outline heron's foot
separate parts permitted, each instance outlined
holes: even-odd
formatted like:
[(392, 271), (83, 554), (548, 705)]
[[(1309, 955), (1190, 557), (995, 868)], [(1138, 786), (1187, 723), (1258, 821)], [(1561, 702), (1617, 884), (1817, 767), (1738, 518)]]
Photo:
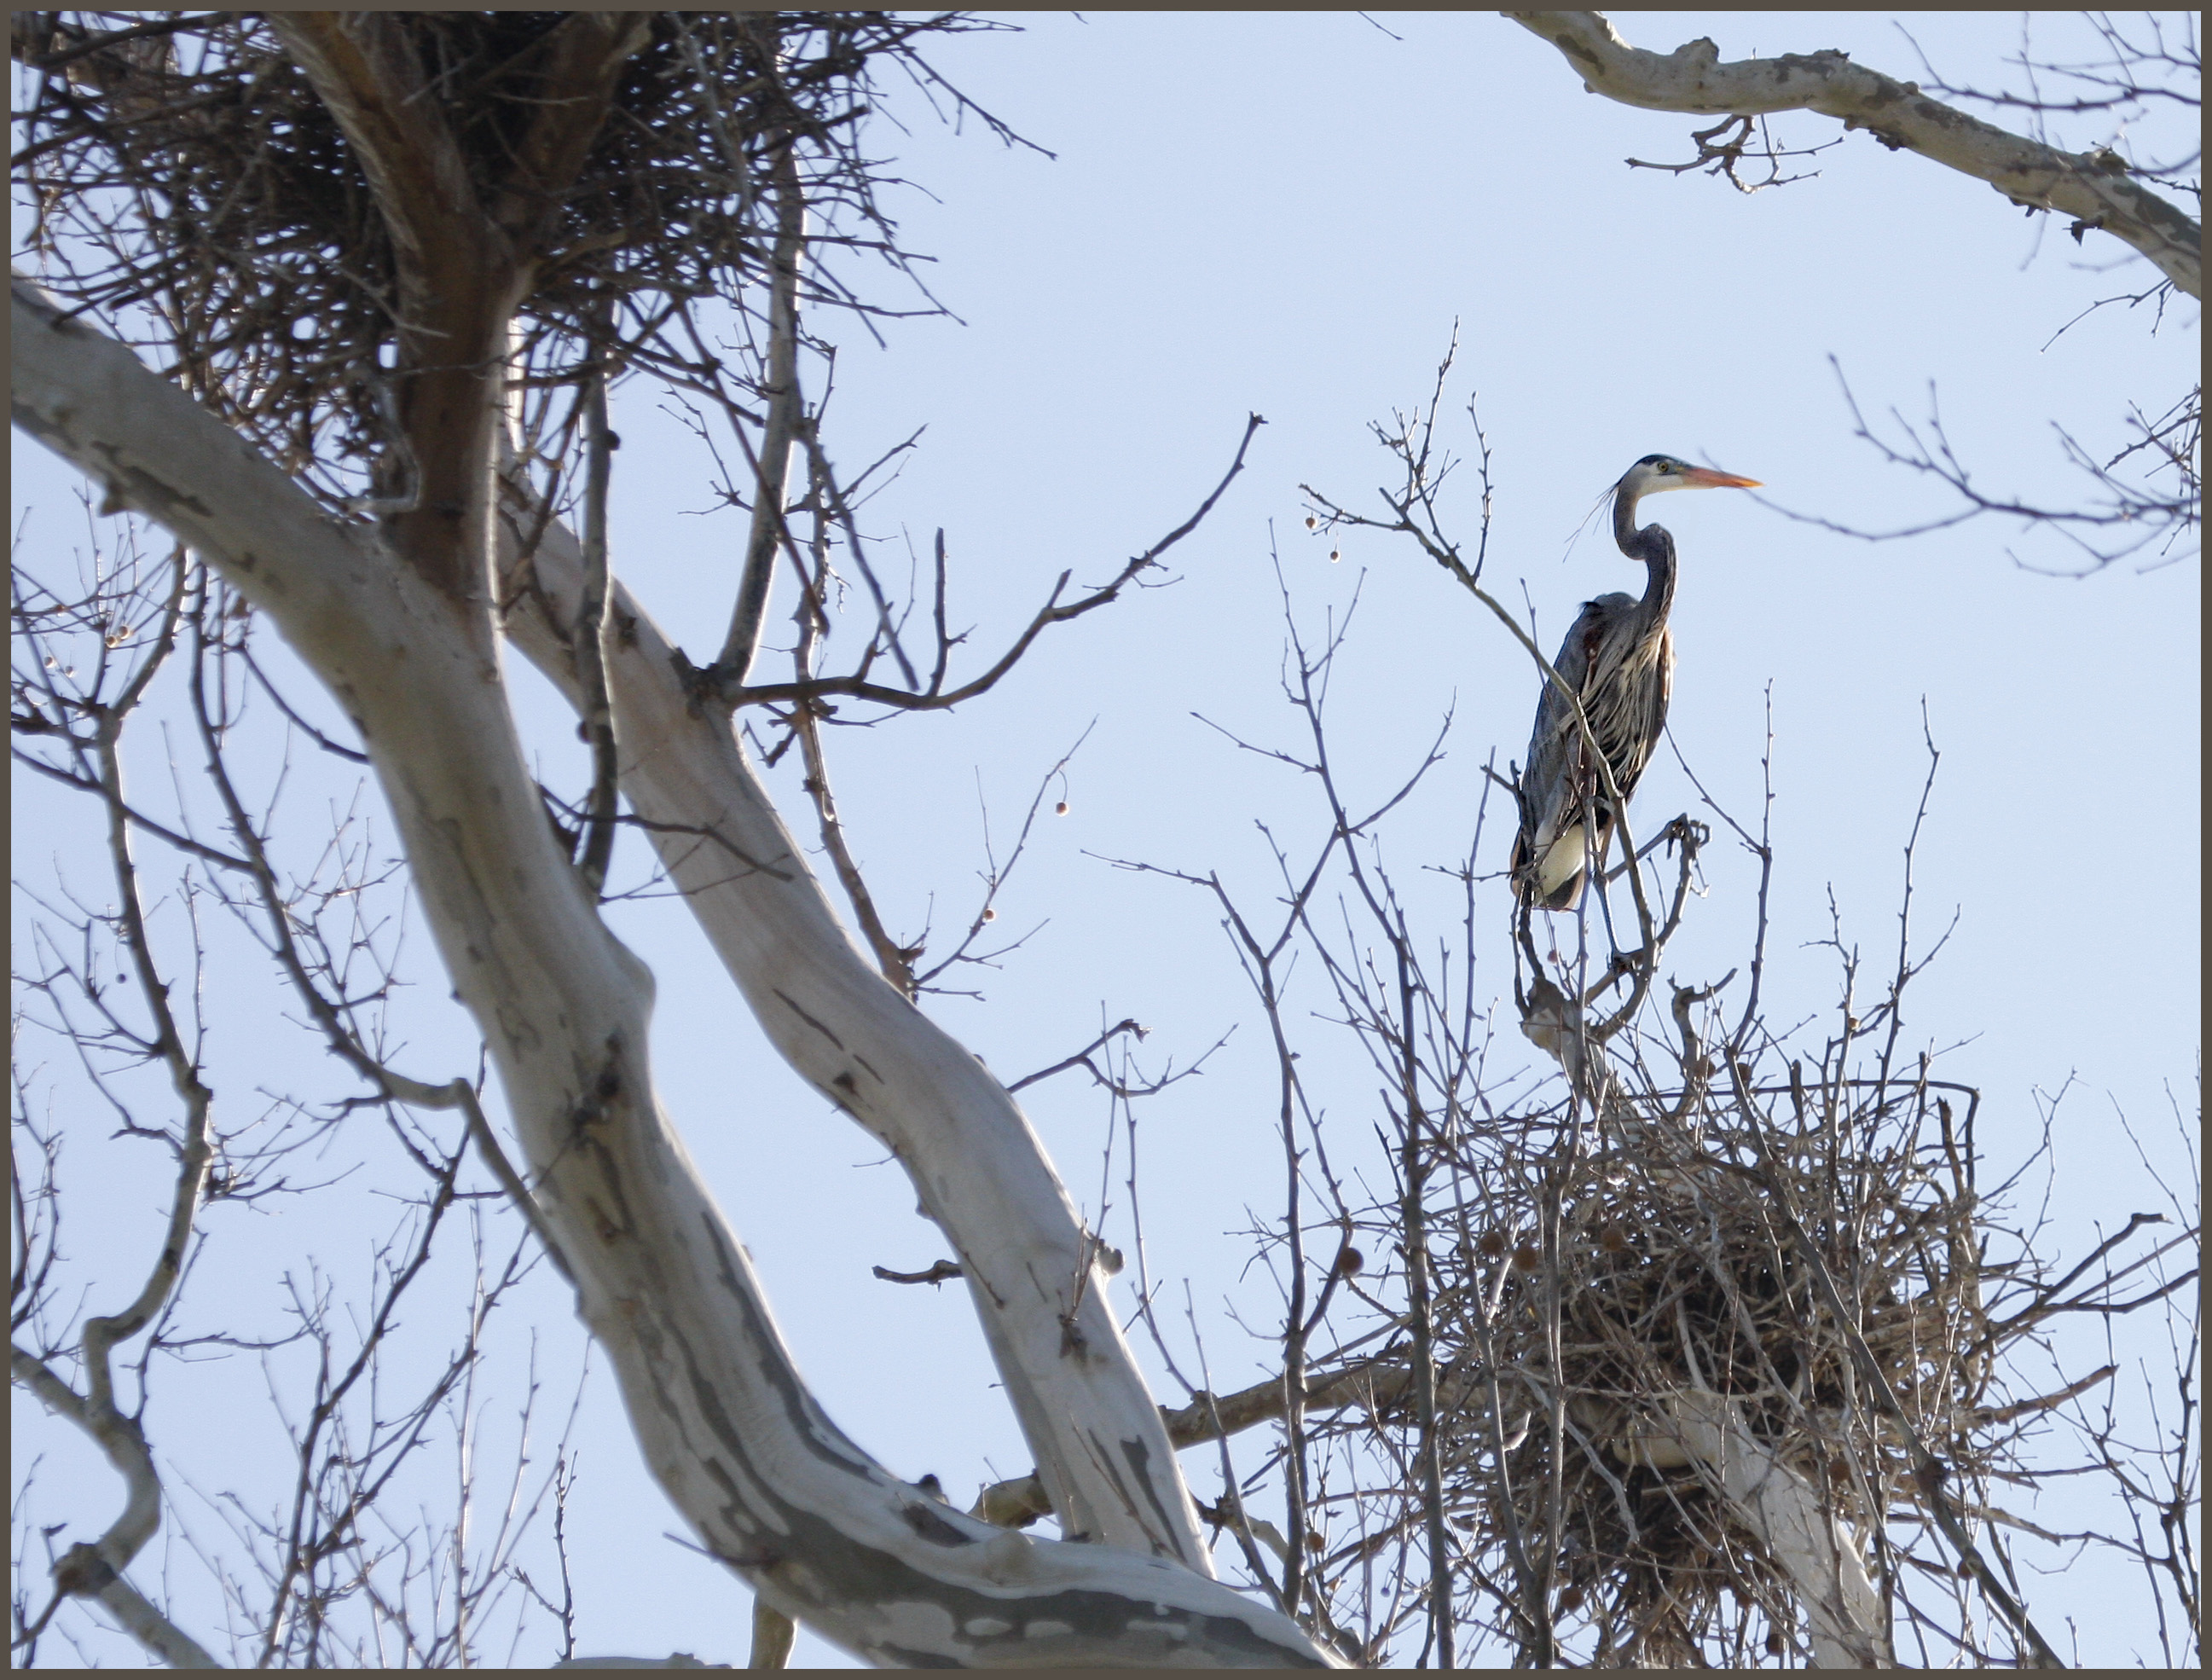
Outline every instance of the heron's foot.
[(1623, 979), (1648, 971), (1656, 959), (1652, 947), (1648, 945), (1632, 951), (1613, 950), (1603, 972), (1583, 995), (1584, 1006), (1594, 1002)]

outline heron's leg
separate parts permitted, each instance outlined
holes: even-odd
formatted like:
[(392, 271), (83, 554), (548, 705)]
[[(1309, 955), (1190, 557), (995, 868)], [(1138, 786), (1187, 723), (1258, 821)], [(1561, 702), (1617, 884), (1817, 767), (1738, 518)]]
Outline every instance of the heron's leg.
[[(1612, 826), (1609, 823), (1601, 827), (1597, 846), (1590, 860), (1589, 880), (1601, 908), (1609, 952), (1608, 975), (1620, 959), (1621, 947), (1610, 902), (1609, 884), (1617, 876), (1618, 871), (1609, 871), (1604, 867), (1612, 837)], [(1631, 858), (1622, 867), (1632, 867), (1634, 861)]]
[[(1648, 942), (1632, 949), (1625, 949), (1619, 935), (1610, 902), (1609, 885), (1641, 864), (1638, 855), (1625, 855), (1622, 863), (1610, 869), (1605, 868), (1602, 851), (1592, 871), (1604, 914), (1610, 956), (1605, 977), (1592, 988), (1586, 1001), (1591, 1001), (1620, 977), (1635, 973), (1656, 961), (1656, 953)], [(1674, 824), (1662, 832), (1662, 838), (1673, 832)], [(1605, 837), (1608, 850), (1611, 831), (1609, 825)]]
[(1517, 938), (1516, 971), (1516, 1001), (1521, 1001), (1519, 964), (1521, 956), (1524, 953), (1531, 971), (1540, 978), (1545, 975), (1544, 965), (1538, 955), (1533, 939), (1532, 922), (1534, 907), (1532, 903), (1519, 903), (1516, 907), (1515, 929)]
[[(1591, 896), (1587, 887), (1575, 910), (1577, 939), (1574, 968), (1575, 989), (1578, 991), (1588, 984), (1590, 951), (1589, 926)], [(1610, 916), (1601, 905), (1601, 913), (1605, 914), (1609, 926)]]

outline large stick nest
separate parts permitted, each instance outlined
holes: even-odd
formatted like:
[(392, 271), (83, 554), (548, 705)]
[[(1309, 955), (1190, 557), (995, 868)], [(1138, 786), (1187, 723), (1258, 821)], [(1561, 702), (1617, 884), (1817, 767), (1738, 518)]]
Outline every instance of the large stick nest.
[[(1737, 1398), (1750, 1433), (1814, 1485), (1832, 1488), (1840, 1511), (1887, 1513), (1912, 1470), (1899, 1439), (1875, 1422), (1876, 1407), (1790, 1236), (1777, 1220), (1771, 1171), (1784, 1177), (1832, 1276), (1844, 1283), (1855, 1324), (1922, 1435), (1953, 1450), (1953, 1463), (1973, 1474), (1973, 1436), (1959, 1426), (1980, 1403), (1988, 1365), (1979, 1303), (1971, 1194), (1955, 1147), (1921, 1143), (1919, 1128), (1880, 1104), (1800, 1130), (1784, 1159), (1757, 1170), (1750, 1138), (1717, 1130), (1699, 1147), (1665, 1150), (1657, 1130), (1615, 1142), (1570, 1181), (1553, 1269), (1536, 1285), (1513, 1257), (1454, 1254), (1462, 1300), (1502, 1281), (1493, 1321), (1497, 1357), (1558, 1394), (1585, 1443), (1534, 1427), (1506, 1465), (1525, 1519), (1535, 1519), (1555, 1474), (1563, 1484), (1562, 1608), (1582, 1607), (1620, 1653), (1684, 1660), (1720, 1620), (1723, 1597), (1771, 1610), (1789, 1602), (1768, 1561), (1664, 1428), (1662, 1397), (1697, 1388)], [(1462, 1460), (1482, 1531), (1504, 1537), (1505, 1483)], [(1464, 1310), (1449, 1325), (1470, 1352), (1484, 1339)], [(1557, 1348), (1543, 1294), (1557, 1288)]]
[[(34, 210), (30, 245), (49, 289), (94, 313), (108, 330), (159, 351), (209, 406), (327, 495), (351, 487), (391, 436), (390, 396), (379, 372), (392, 366), (397, 331), (393, 251), (366, 178), (335, 120), (259, 14), (15, 13), (10, 40), (15, 59), (36, 72), (18, 100), (15, 177)], [(714, 14), (654, 14), (648, 43), (627, 64), (611, 110), (539, 259), (518, 322), (524, 378), (538, 386), (571, 381), (600, 350), (682, 373), (711, 353), (695, 332), (671, 333), (692, 303), (719, 297), (749, 316), (776, 235), (769, 174), (787, 151), (796, 159), (810, 214), (809, 246), (870, 251), (905, 264), (873, 192), (881, 178), (857, 146), (874, 65), (895, 62), (930, 91), (971, 110), (916, 55), (918, 36), (984, 26), (951, 15), (918, 21), (872, 13)], [(493, 202), (536, 103), (542, 45), (568, 15), (553, 11), (407, 14), (406, 37), (424, 72), (426, 113), (448, 125), (483, 202)], [(814, 298), (868, 307), (817, 260), (805, 272)]]
[[(1514, 1555), (1553, 1559), (1546, 1610), (1561, 1635), (1588, 1628), (1599, 1664), (1696, 1665), (1731, 1647), (1741, 1661), (1780, 1653), (1802, 1623), (1790, 1583), (1667, 1424), (1669, 1398), (1692, 1393), (1727, 1396), (1757, 1441), (1818, 1488), (1863, 1545), (1894, 1548), (1892, 1522), (1923, 1506), (1903, 1433), (1869, 1392), (1846, 1338), (1862, 1336), (1922, 1439), (1968, 1484), (1980, 1481), (1996, 1447), (1984, 1401), (2004, 1336), (1985, 1312), (1969, 1142), (1954, 1129), (1953, 1104), (1924, 1083), (1838, 1081), (1746, 1092), (1747, 1105), (1686, 1102), (1677, 1092), (1612, 1097), (1601, 1135), (1576, 1134), (1569, 1106), (1479, 1129), (1448, 1151), (1430, 1200), (1439, 1446), (1445, 1510), (1487, 1588), (1461, 1610), (1525, 1649), (1529, 1633), (1513, 1609)], [(1314, 1428), (1347, 1445), (1371, 1429), (1399, 1440), (1416, 1426), (1409, 1386), (1396, 1383), (1364, 1419), (1346, 1409)], [(1419, 1530), (1411, 1477), (1405, 1506), (1323, 1563), (1324, 1577), (1364, 1563)], [(1850, 1327), (1837, 1324), (1778, 1208), (1778, 1176), (1851, 1311)], [(1874, 1559), (1878, 1574), (1896, 1575), (1894, 1550)]]

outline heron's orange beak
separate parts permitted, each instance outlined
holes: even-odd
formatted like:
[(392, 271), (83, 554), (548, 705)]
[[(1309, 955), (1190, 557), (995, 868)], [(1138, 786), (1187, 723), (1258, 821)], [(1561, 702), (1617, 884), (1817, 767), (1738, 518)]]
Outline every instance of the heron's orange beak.
[(1762, 482), (1706, 468), (1689, 467), (1682, 474), (1686, 487), (1720, 488), (1747, 488), (1760, 487)]

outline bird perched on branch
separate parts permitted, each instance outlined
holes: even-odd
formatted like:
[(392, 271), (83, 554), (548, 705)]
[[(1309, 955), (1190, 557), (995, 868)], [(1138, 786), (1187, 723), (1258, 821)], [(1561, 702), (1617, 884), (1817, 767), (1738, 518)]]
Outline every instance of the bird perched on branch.
[(1615, 592), (1587, 602), (1568, 632), (1553, 663), (1577, 699), (1613, 785), (1609, 792), (1572, 705), (1556, 683), (1546, 678), (1520, 786), (1521, 825), (1512, 858), (1511, 876), (1518, 901), (1557, 911), (1577, 905), (1589, 865), (1601, 865), (1617, 813), (1613, 793), (1624, 803), (1636, 787), (1664, 727), (1674, 659), (1667, 621), (1676, 581), (1676, 552), (1670, 533), (1658, 525), (1636, 528), (1636, 507), (1644, 496), (1672, 490), (1756, 486), (1759, 482), (1654, 453), (1635, 463), (1613, 488), (1613, 529), (1621, 552), (1646, 564), (1649, 581), (1641, 600)]

